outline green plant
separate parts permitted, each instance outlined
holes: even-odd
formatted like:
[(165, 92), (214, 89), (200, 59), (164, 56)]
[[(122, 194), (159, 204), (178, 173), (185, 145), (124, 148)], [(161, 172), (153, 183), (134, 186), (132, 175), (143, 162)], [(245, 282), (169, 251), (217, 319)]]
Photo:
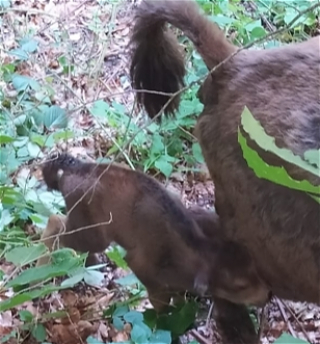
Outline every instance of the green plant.
[[(24, 302), (73, 286), (82, 281), (88, 284), (99, 284), (102, 278), (97, 266), (88, 269), (84, 268), (85, 255), (77, 255), (71, 249), (58, 249), (52, 256), (52, 263), (42, 267), (33, 267), (34, 262), (43, 254), (48, 254), (47, 247), (35, 240), (45, 226), (50, 213), (64, 212), (64, 201), (59, 193), (46, 191), (36, 173), (37, 165), (51, 148), (67, 142), (92, 136), (92, 127), (84, 129), (74, 126), (74, 117), (89, 112), (98, 124), (98, 131), (112, 143), (108, 150), (96, 154), (97, 160), (110, 159), (118, 152), (122, 153), (131, 167), (141, 167), (144, 171), (155, 174), (160, 173), (168, 179), (173, 171), (186, 171), (194, 169), (196, 164), (204, 162), (200, 147), (191, 133), (202, 107), (196, 96), (198, 87), (194, 85), (183, 93), (180, 107), (175, 120), (162, 119), (161, 124), (151, 123), (141, 130), (141, 124), (131, 109), (119, 100), (114, 100), (111, 91), (105, 96), (86, 98), (81, 95), (92, 89), (94, 94), (100, 94), (97, 79), (104, 76), (102, 72), (104, 57), (108, 49), (112, 50), (113, 33), (116, 27), (115, 17), (119, 6), (119, 0), (106, 1), (99, 0), (92, 12), (92, 18), (83, 17), (81, 31), (85, 31), (85, 45), (89, 47), (85, 53), (70, 30), (59, 20), (33, 6), (22, 11), (11, 8), (12, 0), (0, 0), (0, 25), (10, 31), (10, 36), (3, 39), (0, 70), (0, 258), (15, 267), (9, 276), (0, 270), (1, 292), (13, 291), (13, 295), (0, 301), (0, 312), (20, 307)], [(120, 329), (128, 322), (132, 327), (130, 343), (169, 343), (191, 327), (197, 314), (197, 303), (193, 300), (171, 308), (168, 314), (157, 316), (153, 310), (138, 312), (132, 310), (146, 295), (145, 288), (129, 270), (127, 275), (114, 281), (126, 296), (124, 301), (112, 303), (103, 316)], [(225, 30), (236, 44), (243, 45), (263, 36), (271, 30), (283, 27), (300, 11), (310, 5), (310, 1), (296, 0), (279, 1), (273, 0), (255, 0), (253, 8), (248, 8), (239, 0), (197, 0), (209, 17)], [(296, 28), (260, 45), (266, 48), (303, 39), (316, 31), (317, 10), (300, 17)], [(188, 85), (207, 74), (207, 70), (199, 55), (183, 35), (178, 38), (185, 47), (188, 72), (185, 79)], [(29, 332), (39, 343), (45, 340), (44, 323), (35, 320), (30, 311), (20, 310), (16, 313), (23, 324), (20, 330)], [(267, 145), (269, 151), (280, 155), (285, 159), (291, 159), (290, 152), (276, 151), (271, 139), (265, 136), (262, 143), (255, 136), (251, 136), (251, 128), (262, 130), (247, 113), (243, 118), (243, 128), (258, 144)], [(125, 260), (125, 252), (118, 246), (111, 246), (107, 252), (108, 257), (120, 268), (128, 270)], [(282, 180), (289, 187), (294, 185), (306, 192), (319, 192), (313, 186), (293, 181), (284, 174)], [(303, 162), (304, 168), (311, 168), (310, 162), (316, 161), (318, 152), (308, 152)], [(67, 277), (59, 287), (49, 282), (52, 277)], [(50, 18), (54, 21), (37, 28), (36, 22), (41, 20), (42, 16)], [(250, 160), (254, 152), (250, 152), (243, 138), (238, 136)], [(19, 335), (17, 329), (0, 340), (4, 342)], [(120, 75), (114, 84), (124, 85), (127, 81), (126, 75)], [(278, 339), (278, 343), (289, 342), (294, 339), (284, 336)], [(258, 167), (266, 169), (265, 162), (258, 161)], [(50, 319), (49, 314), (42, 314), (42, 320)], [(44, 47), (41, 43), (44, 38), (50, 37)], [(88, 343), (97, 343), (95, 339), (88, 337)], [(131, 139), (129, 147), (123, 148), (124, 143)], [(45, 55), (49, 60), (41, 60)]]
[(285, 333), (286, 334), (282, 334), (274, 343), (275, 344), (306, 344), (307, 342), (303, 340), (295, 338), (292, 336)]
[[(284, 161), (291, 163), (316, 176), (319, 176), (320, 172), (320, 150), (310, 150), (304, 153), (304, 159), (303, 159), (293, 154), (289, 149), (279, 148), (276, 146), (274, 138), (268, 136), (259, 122), (255, 119), (247, 108), (245, 108), (242, 114), (241, 121), (241, 125), (243, 129), (258, 146), (264, 150), (269, 152), (279, 157)], [(253, 149), (248, 146), (246, 139), (239, 129), (238, 132), (238, 139), (244, 155), (249, 167), (252, 168), (255, 173), (258, 177), (266, 179), (278, 184), (294, 189), (306, 192), (318, 202), (320, 203), (320, 187), (313, 185), (307, 180), (297, 181), (290, 177), (284, 167), (280, 166), (269, 166)]]

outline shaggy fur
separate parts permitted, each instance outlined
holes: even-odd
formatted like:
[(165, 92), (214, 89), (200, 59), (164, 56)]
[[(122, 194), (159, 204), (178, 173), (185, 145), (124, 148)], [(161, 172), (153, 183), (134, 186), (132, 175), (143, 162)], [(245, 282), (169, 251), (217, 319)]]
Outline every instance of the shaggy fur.
[[(215, 184), (216, 209), (226, 236), (247, 248), (257, 264), (258, 272), (277, 296), (287, 299), (320, 303), (320, 205), (306, 194), (258, 178), (247, 165), (238, 142), (237, 133), (242, 111), (246, 105), (257, 120), (261, 122), (267, 133), (274, 137), (277, 146), (289, 148), (293, 153), (302, 157), (306, 150), (320, 148), (320, 98), (319, 91), (320, 69), (320, 41), (318, 36), (304, 42), (267, 50), (242, 50), (209, 75), (200, 88), (198, 95), (204, 106), (196, 127), (196, 132), (209, 170)], [(148, 87), (162, 92), (179, 90), (181, 84), (183, 69), (177, 41), (174, 45), (171, 37), (169, 47), (165, 50), (167, 33), (165, 24), (170, 23), (183, 31), (190, 39), (210, 70), (237, 50), (225, 37), (218, 27), (201, 13), (193, 0), (177, 1), (169, 0), (153, 1), (143, 1), (137, 11), (134, 32), (132, 37), (133, 53), (131, 72), (134, 87)], [(320, 179), (282, 161), (276, 157), (259, 148), (248, 138), (250, 146), (256, 149), (261, 157), (273, 166), (283, 165), (291, 176), (300, 180), (306, 179), (315, 185), (320, 185)], [(145, 94), (139, 100), (152, 118), (169, 98), (153, 99)], [(161, 54), (154, 42), (153, 31), (161, 42)], [(177, 100), (165, 113), (173, 113), (178, 106)], [(151, 34), (142, 35), (146, 29)], [(147, 65), (147, 56), (152, 57)], [(143, 45), (144, 51), (138, 50)], [(146, 77), (153, 82), (146, 82)]]
[[(187, 211), (178, 198), (173, 196), (156, 180), (142, 173), (118, 165), (87, 163), (65, 154), (51, 158), (45, 164), (43, 170), (44, 180), (48, 186), (62, 192), (67, 206), (68, 216), (51, 215), (47, 227), (42, 236), (49, 250), (53, 248), (55, 238), (49, 238), (65, 230), (66, 233), (87, 226), (91, 227), (59, 238), (60, 245), (84, 252), (89, 252), (89, 264), (95, 264), (95, 254), (104, 251), (111, 242), (116, 242), (127, 250), (126, 259), (129, 266), (148, 289), (149, 297), (155, 308), (160, 311), (166, 306), (174, 294), (188, 290), (200, 294), (208, 290), (209, 294), (217, 295), (231, 301), (249, 304), (263, 304), (268, 300), (269, 290), (257, 274), (255, 265), (248, 252), (237, 244), (225, 239), (220, 230), (218, 217), (215, 213), (196, 208)], [(199, 245), (198, 249), (191, 248), (184, 238), (184, 232), (189, 236), (192, 232)], [(47, 262), (48, 256), (38, 262), (39, 266)], [(111, 223), (106, 224), (111, 217)], [(205, 235), (210, 231), (210, 237)]]

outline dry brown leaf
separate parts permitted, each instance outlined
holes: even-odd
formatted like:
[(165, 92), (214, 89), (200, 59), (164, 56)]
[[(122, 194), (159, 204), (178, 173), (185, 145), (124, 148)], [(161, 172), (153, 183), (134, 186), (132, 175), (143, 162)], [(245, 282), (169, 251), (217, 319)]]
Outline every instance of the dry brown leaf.
[(59, 293), (61, 294), (61, 299), (65, 307), (74, 307), (78, 302), (78, 296), (76, 293), (69, 289), (65, 289), (67, 290), (63, 290)]
[(80, 321), (81, 317), (80, 312), (77, 308), (73, 307), (67, 309), (67, 315), (64, 317), (59, 320), (61, 320), (61, 324), (65, 325), (70, 324), (78, 323)]
[(78, 344), (85, 341), (88, 336), (93, 335), (97, 330), (100, 324), (93, 324), (87, 321), (81, 320), (77, 324), (73, 324), (67, 325), (59, 324), (53, 325), (51, 330), (52, 334), (52, 340), (60, 344)]
[(0, 326), (3, 328), (8, 328), (12, 326), (13, 324), (12, 314), (11, 310), (7, 310), (9, 311), (2, 312), (0, 315)]
[(123, 331), (119, 331), (119, 332), (117, 331), (112, 337), (112, 341), (115, 342), (124, 342), (128, 341), (130, 337), (129, 334)]

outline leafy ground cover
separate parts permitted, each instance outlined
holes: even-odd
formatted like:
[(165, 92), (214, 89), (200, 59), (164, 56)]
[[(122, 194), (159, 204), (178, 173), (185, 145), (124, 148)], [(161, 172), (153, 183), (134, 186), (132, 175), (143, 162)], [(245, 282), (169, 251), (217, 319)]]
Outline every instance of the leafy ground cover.
[[(44, 157), (54, 148), (91, 160), (107, 161), (115, 156), (133, 169), (140, 169), (155, 176), (180, 195), (186, 205), (194, 203), (211, 208), (214, 198), (214, 187), (205, 168), (200, 148), (192, 133), (197, 117), (203, 107), (196, 98), (197, 84), (185, 90), (176, 121), (164, 121), (160, 124), (149, 122), (143, 113), (136, 110), (128, 75), (129, 58), (127, 45), (132, 24), (132, 14), (135, 2), (122, 0), (85, 0), (81, 1), (57, 0), (0, 0), (0, 148), (0, 343), (96, 343), (117, 342), (140, 343), (170, 343), (178, 338), (184, 343), (220, 343), (210, 316), (212, 308), (209, 300), (187, 297), (185, 302), (165, 316), (156, 317), (147, 300), (145, 289), (126, 266), (122, 249), (114, 245), (107, 252), (106, 273), (100, 273), (97, 268), (83, 269), (84, 258), (67, 249), (60, 250), (54, 254), (55, 264), (50, 268), (34, 268), (34, 261), (46, 251), (39, 239), (39, 234), (46, 224), (49, 214), (63, 211), (64, 204), (60, 194), (47, 191), (43, 184), (40, 169)], [(316, 9), (306, 13), (302, 13), (317, 1), (289, 0), (283, 2), (273, 0), (239, 1), (217, 0), (213, 1), (198, 1), (208, 15), (222, 27), (237, 45), (246, 45), (286, 26), (300, 13), (291, 30), (285, 30), (271, 39), (262, 40), (252, 48), (268, 48), (304, 39), (319, 33), (319, 14)], [(320, 311), (315, 305), (285, 301), (275, 299), (265, 309), (266, 320), (262, 336), (262, 343), (320, 343)], [(186, 81), (190, 84), (206, 74), (206, 69), (200, 57), (186, 38), (180, 34), (179, 40), (185, 47), (188, 71)], [(255, 322), (260, 318), (261, 311), (252, 310)]]

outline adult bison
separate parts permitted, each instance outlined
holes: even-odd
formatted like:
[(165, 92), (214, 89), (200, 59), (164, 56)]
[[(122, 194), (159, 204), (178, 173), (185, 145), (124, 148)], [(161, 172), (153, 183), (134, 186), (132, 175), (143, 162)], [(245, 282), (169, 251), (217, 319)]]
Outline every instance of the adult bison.
[[(275, 295), (287, 299), (320, 303), (320, 206), (306, 193), (286, 188), (257, 177), (247, 165), (238, 142), (238, 128), (243, 108), (247, 106), (269, 135), (274, 137), (277, 146), (288, 148), (295, 154), (302, 157), (306, 150), (320, 148), (320, 41), (318, 36), (304, 42), (267, 50), (241, 50), (212, 72), (201, 85), (198, 96), (205, 107), (198, 120), (196, 131), (206, 162), (215, 185), (216, 209), (227, 236), (246, 247), (254, 258), (260, 275)], [(166, 22), (180, 29), (195, 44), (209, 71), (239, 49), (229, 42), (221, 30), (199, 11), (198, 5), (193, 1), (158, 0), (154, 1), (143, 1), (136, 11), (135, 24), (131, 41), (133, 50), (131, 69), (132, 84), (135, 89), (165, 92), (174, 92), (182, 88), (185, 71), (184, 63), (177, 40), (166, 28)], [(138, 92), (138, 103), (144, 106), (150, 117), (154, 117), (168, 101), (169, 96)], [(301, 180), (306, 179), (315, 185), (320, 185), (320, 179), (286, 163), (285, 168), (290, 175)], [(280, 159), (259, 148), (247, 137), (251, 146), (255, 148), (263, 159), (273, 165), (284, 165)], [(177, 96), (165, 110), (166, 114), (173, 114), (180, 102)], [(251, 334), (237, 339), (247, 343), (254, 343), (257, 339)], [(220, 314), (224, 314), (223, 307), (234, 309), (239, 306), (224, 303)]]

